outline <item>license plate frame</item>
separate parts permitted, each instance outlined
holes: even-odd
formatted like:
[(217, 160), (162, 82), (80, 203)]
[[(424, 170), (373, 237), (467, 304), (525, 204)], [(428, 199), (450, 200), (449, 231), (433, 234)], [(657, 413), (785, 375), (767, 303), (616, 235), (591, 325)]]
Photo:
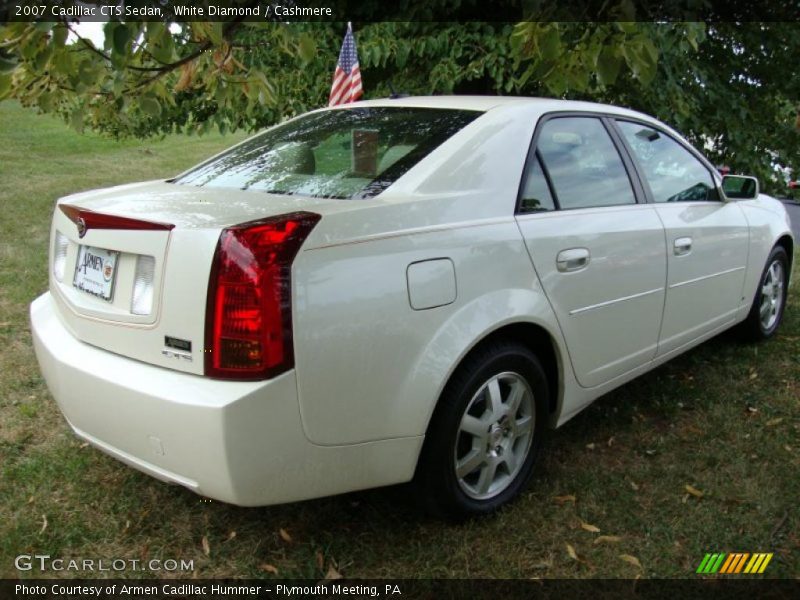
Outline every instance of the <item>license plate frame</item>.
[(120, 252), (87, 245), (80, 245), (73, 279), (73, 287), (83, 292), (101, 299), (109, 303), (113, 302), (113, 298)]

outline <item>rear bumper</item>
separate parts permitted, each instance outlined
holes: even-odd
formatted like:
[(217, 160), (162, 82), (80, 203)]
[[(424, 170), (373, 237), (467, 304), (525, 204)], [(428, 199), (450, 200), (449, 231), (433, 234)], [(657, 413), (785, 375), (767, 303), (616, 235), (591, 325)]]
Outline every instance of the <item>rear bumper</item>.
[(80, 342), (63, 327), (49, 292), (32, 302), (30, 312), (35, 352), (48, 387), (75, 433), (96, 447), (127, 464), (161, 480), (176, 483), (211, 498), (244, 506), (276, 504), (407, 481), (412, 477), (422, 437), (393, 439), (345, 446), (320, 446), (310, 443), (303, 432), (294, 370), (266, 382), (225, 382), (183, 373), (132, 360)]

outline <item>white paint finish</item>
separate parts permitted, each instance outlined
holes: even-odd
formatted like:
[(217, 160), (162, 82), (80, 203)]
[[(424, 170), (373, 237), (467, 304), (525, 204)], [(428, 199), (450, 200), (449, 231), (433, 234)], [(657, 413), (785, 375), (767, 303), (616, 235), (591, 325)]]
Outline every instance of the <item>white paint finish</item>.
[[(203, 374), (205, 317), (208, 278), (212, 259), (219, 233), (215, 230), (176, 229), (169, 233), (169, 253), (159, 252), (156, 244), (149, 245), (156, 254), (156, 284), (154, 294), (154, 314), (142, 317), (129, 313), (135, 263), (135, 259), (120, 267), (117, 293), (124, 306), (112, 312), (104, 301), (79, 291), (71, 287), (71, 278), (65, 277), (65, 283), (57, 283), (51, 275), (51, 289), (54, 300), (65, 326), (79, 339), (94, 346), (159, 366), (197, 374)], [(84, 239), (101, 246), (144, 253), (147, 249), (147, 239), (166, 240), (165, 232), (143, 232), (90, 230)], [(192, 361), (162, 352), (166, 335), (192, 341)], [(67, 253), (67, 272), (74, 268), (74, 253)], [(137, 238), (139, 246), (128, 242)], [(161, 285), (168, 280), (169, 285)]]
[(409, 303), (414, 310), (424, 310), (446, 305), (455, 301), (457, 293), (455, 269), (452, 262), (449, 258), (442, 258), (416, 262), (408, 266), (406, 274), (408, 287)]
[[(332, 494), (410, 479), (422, 440), (421, 436), (356, 445), (323, 448), (310, 443), (304, 435), (299, 419), (294, 372), (290, 372), (267, 382), (221, 382), (152, 366), (91, 347), (76, 340), (62, 325), (48, 293), (31, 304), (31, 318), (35, 352), (45, 379), (61, 409), (76, 434), (120, 460), (159, 479), (183, 485), (205, 496), (244, 506), (272, 504)], [(157, 438), (162, 452), (154, 452), (152, 438)]]
[[(323, 444), (354, 443), (383, 438), (419, 435), (425, 431), (429, 412), (454, 365), (451, 359), (477, 340), (458, 335), (449, 347), (426, 351), (445, 327), (491, 330), (513, 309), (505, 300), (513, 291), (522, 290), (530, 294), (539, 287), (513, 217), (504, 222), (387, 238), (360, 244), (347, 244), (304, 252), (296, 260), (294, 268), (295, 305), (294, 318), (296, 366), (303, 423), (312, 442)], [(458, 276), (458, 293), (455, 302), (432, 310), (415, 311), (410, 307), (406, 279), (407, 264), (448, 255)], [(498, 306), (485, 318), (475, 316), (474, 307), (498, 290), (503, 290)], [(424, 377), (425, 387), (418, 386), (418, 377)]]
[[(168, 183), (162, 180), (157, 180), (80, 193), (63, 198), (58, 204), (71, 204), (98, 212), (172, 224), (179, 229), (219, 229), (225, 226), (262, 218), (266, 215), (286, 213), (303, 209), (310, 210), (345, 209), (347, 204), (340, 201), (273, 195), (261, 192), (214, 188), (204, 188)], [(103, 235), (102, 230), (89, 230), (85, 239), (94, 234)], [(114, 235), (121, 232), (112, 230), (108, 235)]]
[(691, 251), (682, 255), (670, 250), (667, 256), (668, 271), (667, 284), (668, 288), (658, 353), (666, 353), (725, 322), (733, 322), (736, 311), (743, 302), (742, 291), (748, 257), (749, 236), (747, 222), (737, 202), (690, 202), (686, 203), (661, 203), (653, 205), (664, 225), (669, 247), (674, 249), (676, 243), (687, 238), (691, 239)]
[[(651, 205), (585, 209), (519, 216), (517, 220), (537, 272), (562, 329), (577, 378), (585, 388), (596, 386), (651, 360), (655, 355), (663, 306), (666, 275), (664, 230)], [(577, 247), (586, 248), (591, 258), (585, 267), (578, 271), (562, 272), (557, 262), (564, 251)]]
[[(758, 289), (767, 258), (773, 247), (776, 240), (784, 236), (792, 237), (791, 225), (788, 213), (782, 203), (768, 196), (761, 194), (757, 200), (735, 202), (741, 209), (748, 223), (750, 240), (747, 269), (744, 280), (742, 296), (746, 298), (737, 315), (737, 319), (741, 319), (746, 316)], [(794, 263), (793, 270), (797, 270)], [(797, 240), (794, 240), (796, 248)]]
[[(745, 318), (767, 256), (778, 237), (791, 232), (784, 207), (768, 197), (701, 210), (691, 204), (622, 206), (513, 217), (517, 189), (533, 131), (540, 116), (549, 111), (582, 110), (633, 116), (658, 125), (653, 119), (627, 110), (592, 104), (538, 99), (437, 97), (371, 101), (362, 105), (449, 107), (489, 111), (443, 144), (378, 197), (361, 201), (324, 200), (221, 189), (207, 190), (155, 181), (80, 194), (62, 201), (97, 211), (176, 224), (172, 233), (89, 231), (85, 243), (155, 256), (158, 288), (153, 317), (128, 316), (120, 307), (103, 305), (51, 280), (51, 292), (32, 303), (31, 314), (37, 356), (50, 389), (78, 435), (136, 468), (218, 499), (248, 505), (276, 503), (407, 481), (413, 474), (423, 435), (444, 385), (465, 355), (488, 335), (506, 326), (533, 325), (551, 340), (556, 350), (558, 384), (551, 424), (561, 424), (598, 397)], [(293, 264), (293, 324), (296, 369), (265, 382), (226, 382), (202, 377), (206, 298), (211, 261), (222, 227), (299, 209), (322, 215)], [(451, 303), (428, 310), (412, 310), (408, 266), (446, 257), (452, 263), (457, 290)], [(419, 307), (453, 296), (442, 278), (422, 271), (414, 290), (423, 292)], [(165, 334), (192, 341), (193, 361), (162, 354)], [(558, 271), (559, 252), (586, 249), (589, 259), (575, 271)], [(53, 225), (75, 239), (74, 226), (56, 209)], [(671, 294), (662, 337), (662, 352), (655, 356), (666, 295)], [(691, 237), (691, 250), (678, 257), (674, 243)], [(70, 282), (76, 247), (71, 247), (65, 279)], [(123, 254), (120, 272), (134, 268)]]
[[(60, 210), (55, 209), (51, 231), (51, 249), (57, 231), (67, 238), (68, 244), (63, 281), (57, 281), (51, 271), (50, 278), (52, 288), (76, 314), (86, 318), (124, 322), (133, 325), (150, 326), (157, 320), (159, 305), (155, 301), (151, 315), (132, 315), (131, 303), (137, 255), (149, 255), (155, 257), (158, 273), (162, 268), (169, 240), (169, 231), (129, 231), (89, 229), (83, 238), (78, 237), (77, 226)], [(116, 270), (113, 296), (110, 302), (73, 287), (73, 283), (79, 248), (82, 244), (120, 252)], [(157, 277), (154, 282), (154, 298), (158, 298), (163, 284), (162, 277)]]
[[(405, 106), (435, 108), (443, 108), (485, 111), (516, 110), (533, 110), (540, 114), (558, 111), (575, 111), (597, 113), (597, 112), (631, 117), (656, 124), (679, 137), (674, 131), (649, 115), (625, 108), (611, 105), (581, 101), (563, 100), (536, 97), (453, 95), (434, 96), (408, 97), (400, 99), (387, 98), (361, 101), (349, 106)], [(347, 109), (349, 105), (339, 105), (335, 110)]]
[(558, 416), (556, 427), (559, 427), (576, 415), (584, 408), (602, 396), (646, 373), (662, 365), (678, 355), (695, 347), (729, 328), (731, 323), (723, 323), (677, 348), (664, 354), (658, 355), (652, 361), (631, 370), (611, 380), (593, 388), (580, 388), (576, 385), (570, 387), (569, 392), (572, 402), (564, 405), (564, 409)]

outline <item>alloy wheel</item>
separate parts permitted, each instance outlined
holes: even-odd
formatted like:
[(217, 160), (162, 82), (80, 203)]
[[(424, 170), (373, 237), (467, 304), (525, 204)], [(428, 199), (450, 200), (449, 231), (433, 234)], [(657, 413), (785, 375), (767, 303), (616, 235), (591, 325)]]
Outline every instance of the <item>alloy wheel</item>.
[(474, 499), (485, 500), (495, 497), (512, 483), (522, 468), (530, 451), (535, 427), (535, 408), (534, 397), (530, 387), (523, 377), (513, 372), (503, 372), (492, 377), (481, 386), (469, 402), (461, 418), (454, 451), (454, 467), (459, 486), (465, 494)]
[(784, 291), (785, 277), (783, 263), (779, 260), (774, 260), (768, 268), (761, 286), (761, 294), (759, 312), (761, 325), (765, 331), (770, 331), (773, 327), (780, 316), (784, 298)]

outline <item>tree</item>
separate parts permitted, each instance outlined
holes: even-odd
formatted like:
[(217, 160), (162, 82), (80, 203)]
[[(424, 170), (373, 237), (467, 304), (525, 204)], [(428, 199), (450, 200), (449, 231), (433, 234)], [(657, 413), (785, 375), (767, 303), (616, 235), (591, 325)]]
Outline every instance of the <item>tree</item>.
[[(661, 118), (687, 135), (714, 160), (744, 172), (754, 172), (767, 182), (774, 174), (772, 166), (798, 164), (800, 146), (794, 125), (799, 79), (792, 76), (800, 41), (796, 23), (667, 23), (619, 21), (595, 22), (448, 22), (416, 21), (354, 23), (366, 97), (385, 97), (394, 91), (414, 94), (457, 93), (519, 94), (594, 100), (630, 106)], [(325, 103), (344, 30), (344, 24), (230, 21), (225, 23), (109, 22), (102, 49), (73, 35), (70, 22), (5, 25), (0, 33), (0, 98), (13, 97), (42, 111), (61, 114), (77, 129), (88, 126), (115, 136), (144, 136), (176, 131), (254, 130)]]
[[(239, 20), (226, 23), (184, 23), (170, 27), (160, 22), (139, 23), (112, 21), (105, 27), (105, 47), (97, 49), (91, 41), (79, 37), (69, 22), (5, 25), (0, 44), (11, 55), (0, 63), (0, 93), (44, 111), (64, 114), (77, 129), (86, 124), (117, 135), (145, 135), (170, 129), (251, 128), (262, 126), (301, 109), (324, 105), (343, 31), (342, 24), (304, 23), (250, 23)], [(557, 96), (601, 91), (626, 69), (643, 85), (652, 79), (659, 54), (644, 25), (633, 24), (484, 23), (390, 22), (366, 24), (358, 30), (361, 64), (374, 95), (389, 95), (391, 88), (416, 93), (446, 93), (476, 91), (487, 93), (527, 93), (535, 91)], [(679, 32), (693, 42), (701, 29), (688, 27)]]

